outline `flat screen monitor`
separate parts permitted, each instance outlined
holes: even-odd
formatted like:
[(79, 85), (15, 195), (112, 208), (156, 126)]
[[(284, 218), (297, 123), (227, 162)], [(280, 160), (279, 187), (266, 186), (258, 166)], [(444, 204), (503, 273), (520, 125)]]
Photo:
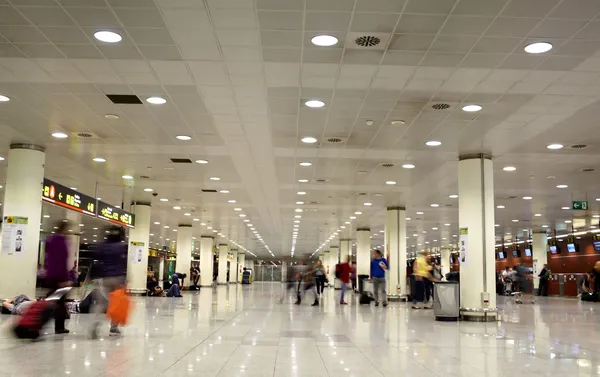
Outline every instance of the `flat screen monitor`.
[(600, 251), (600, 241), (595, 241), (593, 242), (594, 248), (595, 251)]
[(498, 258), (500, 259), (504, 259), (505, 257), (504, 252), (499, 252), (498, 254)]
[(530, 257), (531, 257), (532, 253), (531, 254), (531, 250), (530, 248), (526, 248), (525, 251), (525, 256)]
[(551, 254), (559, 254), (559, 251), (557, 246), (556, 245), (553, 245), (549, 246), (549, 249)]
[(516, 249), (518, 250), (513, 250), (512, 253), (513, 257), (518, 258), (522, 255), (521, 254), (520, 250)]
[(577, 250), (576, 245), (574, 243), (571, 243), (567, 244), (567, 249), (569, 253), (575, 253)]

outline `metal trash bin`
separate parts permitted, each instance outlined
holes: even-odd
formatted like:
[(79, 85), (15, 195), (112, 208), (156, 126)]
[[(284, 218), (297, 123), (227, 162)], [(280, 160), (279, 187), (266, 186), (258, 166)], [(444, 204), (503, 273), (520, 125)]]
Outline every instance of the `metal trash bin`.
[(443, 282), (434, 282), (434, 295), (433, 306), (435, 319), (439, 321), (458, 321), (460, 316), (460, 304), (459, 300), (460, 292), (459, 283), (454, 281), (447, 281)]

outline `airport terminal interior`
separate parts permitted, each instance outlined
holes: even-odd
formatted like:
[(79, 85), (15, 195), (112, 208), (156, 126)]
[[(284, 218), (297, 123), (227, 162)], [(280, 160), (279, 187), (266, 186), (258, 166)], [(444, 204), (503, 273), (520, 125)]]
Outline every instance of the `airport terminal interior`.
[(599, 342), (600, 328), (600, 133), (596, 127), (600, 105), (600, 0), (0, 0), (0, 302), (0, 376), (386, 376), (443, 377), (600, 376)]

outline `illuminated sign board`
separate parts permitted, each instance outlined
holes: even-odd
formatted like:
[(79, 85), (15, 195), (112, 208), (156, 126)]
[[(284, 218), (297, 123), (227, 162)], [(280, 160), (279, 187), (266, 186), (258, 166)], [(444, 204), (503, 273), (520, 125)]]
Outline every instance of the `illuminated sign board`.
[(110, 205), (106, 203), (101, 201), (97, 201), (97, 217), (101, 219), (109, 221), (116, 224), (133, 228), (135, 227), (135, 216), (128, 212)]
[(45, 178), (44, 178), (42, 194), (42, 200), (62, 207), (92, 216), (96, 216), (96, 200), (93, 198), (82, 194), (76, 191)]

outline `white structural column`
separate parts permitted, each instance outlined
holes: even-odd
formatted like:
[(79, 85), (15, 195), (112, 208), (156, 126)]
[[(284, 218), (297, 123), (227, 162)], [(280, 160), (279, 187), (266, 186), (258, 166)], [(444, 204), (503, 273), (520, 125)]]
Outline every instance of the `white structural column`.
[[(242, 275), (243, 269), (245, 266), (245, 253), (240, 251), (238, 251), (238, 269), (236, 273), (237, 279), (237, 280), (240, 284), (242, 281)], [(252, 274), (257, 273), (253, 269)]]
[(238, 260), (238, 249), (233, 249), (231, 250), (232, 254), (232, 258), (229, 269), (230, 270), (229, 275), (229, 282), (232, 283), (237, 283)]
[(80, 227), (81, 216), (78, 212), (72, 211), (67, 211), (66, 216), (69, 222), (69, 226), (67, 235), (67, 239), (69, 251), (68, 269), (72, 269), (75, 265), (79, 266), (79, 257), (80, 235), (80, 231), (85, 231), (85, 229)]
[(446, 247), (445, 247), (443, 248), (442, 248), (440, 253), (441, 255), (441, 273), (443, 278), (445, 279), (446, 274), (450, 272), (450, 254), (451, 256), (450, 248)]
[[(490, 156), (481, 154), (463, 156), (459, 157), (458, 172), (459, 204), (459, 235), (460, 283), (461, 307), (471, 309), (496, 308), (495, 279), (495, 245), (494, 206), (493, 164)], [(470, 312), (464, 313), (464, 318), (468, 320), (483, 321), (483, 313)], [(495, 315), (487, 315), (488, 320), (495, 320)]]
[(406, 212), (404, 207), (389, 207), (386, 212), (385, 235), (387, 255), (389, 259), (390, 268), (387, 274), (388, 296), (397, 297), (407, 295), (406, 276), (406, 262), (407, 258), (406, 237)]
[(534, 232), (532, 236), (533, 258), (533, 274), (534, 288), (537, 289), (539, 288), (539, 280), (538, 275), (543, 268), (544, 265), (547, 264), (548, 259), (547, 250), (548, 244), (548, 240), (546, 232)]
[(33, 145), (14, 144), (10, 146), (10, 150), (7, 157), (8, 166), (6, 174), (6, 182), (3, 215), (27, 218), (27, 224), (23, 226), (25, 233), (20, 235), (5, 222), (3, 226), (3, 233), (10, 232), (10, 243), (2, 246), (0, 253), (0, 297), (7, 298), (21, 294), (25, 294), (30, 297), (35, 297), (41, 213), (41, 199), (45, 159), (45, 148)]
[(214, 241), (213, 237), (207, 236), (202, 236), (200, 242), (200, 272), (201, 276), (200, 281), (200, 287), (212, 287), (213, 281), (213, 272), (214, 266), (213, 251), (213, 247)]
[(159, 272), (158, 282), (160, 287), (163, 288), (163, 279), (164, 273), (165, 261), (166, 255), (161, 255), (160, 258), (159, 269), (158, 274)]
[(220, 244), (218, 251), (218, 267), (217, 284), (227, 284), (227, 267), (228, 245), (226, 244)]
[(348, 261), (348, 257), (352, 258), (352, 240), (350, 239), (341, 239), (340, 242), (340, 262), (344, 262)]
[(148, 249), (149, 243), (151, 208), (150, 203), (145, 202), (143, 203), (138, 202), (134, 204), (135, 224), (135, 228), (129, 231), (129, 237), (127, 269), (127, 273), (128, 289), (137, 292), (141, 292), (146, 291), (148, 258)]
[(357, 269), (357, 275), (363, 275), (361, 274), (370, 275), (370, 262), (371, 258), (370, 247), (370, 229), (357, 229), (357, 251), (356, 255)]
[(190, 285), (191, 275), (190, 271), (191, 265), (193, 245), (192, 233), (193, 233), (192, 225), (186, 224), (179, 224), (178, 229), (176, 250), (177, 250), (175, 271), (181, 273), (185, 273), (187, 277), (184, 284), (188, 286)]
[(328, 276), (329, 284), (333, 286), (335, 282), (335, 268), (336, 266), (339, 262), (339, 250), (340, 250), (338, 246), (331, 246), (330, 249), (328, 264), (329, 267), (328, 272)]

